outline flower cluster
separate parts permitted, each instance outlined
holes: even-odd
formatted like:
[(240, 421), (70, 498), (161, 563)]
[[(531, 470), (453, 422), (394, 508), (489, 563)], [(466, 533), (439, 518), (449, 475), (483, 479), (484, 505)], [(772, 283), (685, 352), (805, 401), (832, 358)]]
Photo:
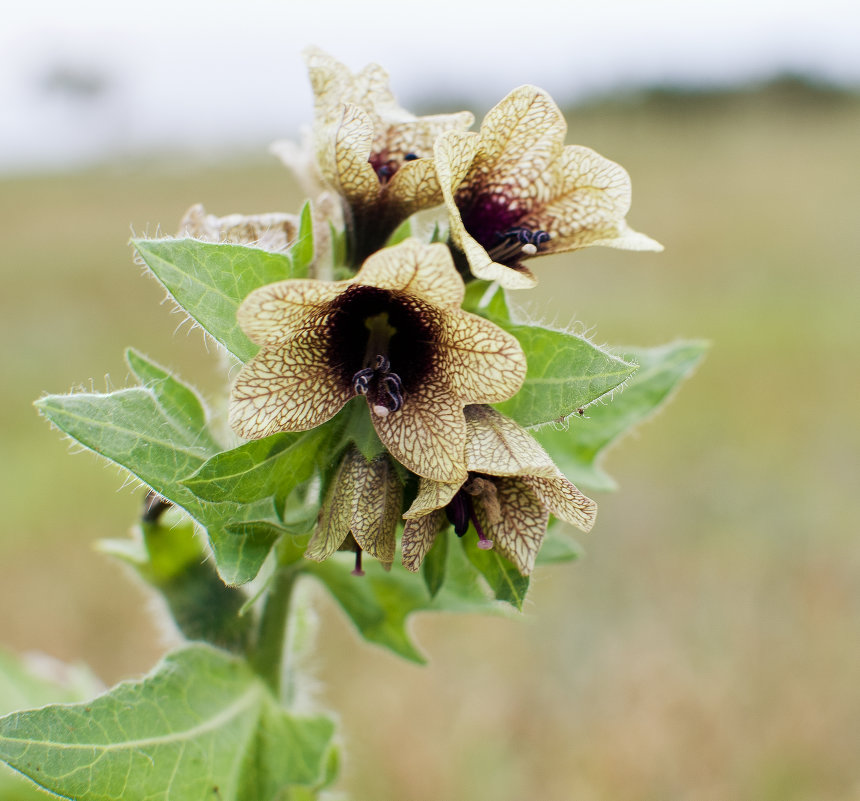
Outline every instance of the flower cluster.
[[(316, 48), (306, 55), (316, 105), (311, 148), (312, 173), (304, 181), (340, 198), (339, 214), (322, 213), (344, 228), (339, 269), (345, 280), (289, 279), (259, 287), (242, 301), (237, 317), (241, 329), (260, 350), (242, 367), (232, 387), (228, 421), (240, 438), (253, 439), (315, 428), (334, 418), (353, 397), (364, 396), (376, 445), (357, 447), (347, 432), (335, 463), (325, 471), (320, 512), (305, 556), (320, 561), (343, 549), (356, 551), (356, 573), (361, 573), (361, 553), (368, 553), (389, 568), (395, 558), (399, 529), (403, 566), (416, 571), (442, 528), (449, 524), (460, 537), (473, 530), (479, 549), (495, 549), (525, 575), (531, 574), (551, 514), (587, 532), (593, 524), (597, 506), (565, 478), (528, 431), (490, 406), (513, 398), (526, 378), (527, 359), (515, 334), (463, 307), (467, 281), (495, 281), (507, 290), (533, 287), (537, 280), (525, 263), (543, 255), (598, 245), (637, 250), (660, 250), (660, 244), (627, 226), (631, 181), (623, 168), (585, 147), (565, 144), (567, 129), (563, 114), (545, 92), (529, 85), (514, 90), (486, 115), (477, 133), (468, 131), (474, 120), (469, 112), (417, 117), (396, 104), (383, 69), (373, 64), (356, 74)], [(251, 243), (269, 250), (285, 250), (296, 235), (297, 220), (286, 215), (217, 218), (194, 207), (183, 222), (183, 232), (207, 240)], [(394, 231), (414, 213), (436, 207), (447, 217), (447, 241), (424, 242), (414, 237), (390, 245)]]

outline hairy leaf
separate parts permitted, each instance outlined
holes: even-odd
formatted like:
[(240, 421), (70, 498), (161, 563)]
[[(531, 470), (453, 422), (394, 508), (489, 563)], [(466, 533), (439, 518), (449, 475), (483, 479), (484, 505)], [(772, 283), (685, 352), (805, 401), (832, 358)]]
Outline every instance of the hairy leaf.
[(514, 397), (495, 407), (525, 427), (563, 419), (627, 381), (636, 372), (637, 366), (620, 358), (578, 336), (537, 326), (511, 325), (505, 328), (518, 339), (527, 357), (528, 369), (523, 386)]
[[(203, 501), (181, 484), (181, 479), (192, 474), (218, 451), (212, 435), (197, 425), (203, 412), (192, 407), (187, 417), (176, 410), (188, 409), (194, 393), (170, 376), (149, 383), (148, 387), (134, 387), (105, 394), (91, 393), (45, 396), (34, 404), (53, 424), (87, 448), (120, 465), (158, 493), (186, 511), (207, 530), (214, 551), (219, 574), (229, 584), (245, 583), (256, 575), (275, 541), (284, 531), (272, 496), (249, 504), (229, 500), (218, 503)], [(161, 369), (134, 353), (131, 361), (136, 372), (154, 374)]]
[[(253, 290), (263, 285), (286, 279), (302, 277), (307, 273), (305, 249), (309, 246), (306, 237), (297, 243), (302, 264), (297, 267), (289, 255), (232, 244), (212, 244), (193, 239), (133, 240), (133, 244), (148, 267), (173, 298), (197, 323), (241, 361), (248, 361), (259, 349), (242, 332), (236, 320), (236, 310), (244, 298)], [(312, 255), (314, 246), (311, 240), (310, 245)]]
[(606, 449), (621, 436), (659, 410), (682, 380), (690, 375), (702, 358), (708, 344), (700, 341), (684, 341), (651, 348), (625, 349), (625, 357), (640, 364), (639, 370), (621, 393), (615, 395), (611, 402), (591, 405), (582, 419), (575, 415), (565, 426), (547, 426), (532, 432), (553, 457), (561, 470), (576, 484), (594, 489), (612, 489), (615, 485), (613, 479), (599, 466)]
[(521, 575), (516, 567), (495, 549), (483, 550), (477, 547), (478, 538), (471, 529), (462, 540), (463, 548), (469, 560), (481, 574), (489, 585), (495, 598), (500, 601), (505, 601), (521, 611), (529, 586), (529, 577)]
[(0, 720), (0, 758), (47, 790), (80, 801), (167, 801), (172, 798), (187, 801), (273, 800), (291, 785), (315, 786), (324, 781), (334, 727), (328, 718), (297, 718), (284, 711), (247, 664), (209, 646), (193, 645), (168, 655), (154, 671), (141, 681), (123, 683), (89, 703), (45, 708), (11, 714)]

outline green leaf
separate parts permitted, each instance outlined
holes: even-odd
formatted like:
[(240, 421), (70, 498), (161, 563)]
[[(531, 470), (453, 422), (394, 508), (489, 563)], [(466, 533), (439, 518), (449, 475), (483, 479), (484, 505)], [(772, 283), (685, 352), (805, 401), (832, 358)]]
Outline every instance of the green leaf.
[(220, 447), (211, 434), (208, 425), (208, 415), (201, 399), (193, 389), (179, 381), (162, 367), (148, 360), (146, 356), (132, 348), (128, 348), (125, 353), (126, 362), (141, 385), (151, 390), (165, 414), (171, 418), (177, 426), (196, 432), (196, 443), (202, 447), (211, 450), (216, 450)]
[(406, 218), (395, 230), (390, 236), (384, 247), (388, 247), (396, 245), (413, 236), (413, 231), (411, 218)]
[(568, 427), (547, 426), (531, 432), (553, 457), (560, 469), (576, 484), (593, 489), (613, 489), (616, 483), (599, 465), (608, 447), (620, 437), (661, 408), (680, 383), (691, 374), (702, 358), (708, 346), (704, 341), (684, 341), (651, 348), (625, 349), (625, 357), (640, 364), (639, 370), (620, 394), (616, 394), (610, 403), (590, 405), (584, 418), (573, 417)]
[(528, 361), (527, 373), (523, 386), (512, 399), (496, 405), (499, 410), (524, 426), (532, 426), (563, 419), (627, 381), (636, 372), (637, 366), (622, 359), (578, 336), (537, 326), (505, 325), (506, 330), (516, 336), (522, 346)]
[(337, 432), (338, 428), (330, 423), (309, 431), (277, 434), (262, 439), (249, 441), (231, 450), (218, 453), (203, 464), (189, 477), (182, 480), (182, 484), (203, 500), (218, 502), (231, 499), (243, 503), (248, 503), (274, 496), (276, 507), (282, 508), (288, 495), (299, 485), (310, 479), (320, 459), (325, 459), (328, 445)]
[(298, 235), (296, 240), (290, 248), (289, 253), (292, 260), (292, 269), (290, 277), (295, 278), (304, 278), (308, 277), (311, 265), (316, 257), (311, 202), (306, 200), (301, 210)]
[[(258, 287), (281, 280), (303, 276), (302, 267), (296, 268), (289, 255), (231, 244), (212, 244), (193, 239), (167, 239), (163, 240), (133, 240), (133, 244), (148, 267), (176, 302), (205, 330), (241, 361), (248, 361), (259, 349), (243, 334), (236, 321), (236, 310), (244, 298)], [(306, 241), (299, 239), (299, 251), (306, 247)]]
[(351, 574), (353, 563), (352, 555), (338, 554), (322, 563), (305, 562), (303, 570), (321, 581), (338, 602), (364, 639), (386, 648), (411, 661), (421, 663), (426, 661), (412, 640), (406, 626), (407, 619), (414, 613), (424, 611), (437, 611), (499, 614), (499, 605), (489, 596), (476, 571), (459, 548), (447, 548), (447, 564), (444, 570), (445, 582), (432, 599), (424, 582), (395, 562), (387, 573), (378, 562), (366, 560), (363, 565), (366, 575), (359, 577)]
[(141, 681), (123, 683), (86, 704), (45, 707), (0, 718), (0, 758), (47, 790), (80, 801), (167, 801), (174, 798), (184, 801), (245, 801), (249, 799), (272, 801), (290, 785), (315, 786), (325, 779), (334, 727), (326, 717), (300, 718), (285, 712), (246, 663), (208, 646), (193, 645), (168, 655), (155, 671)]
[[(63, 664), (49, 657), (31, 656), (27, 659), (20, 659), (0, 650), (0, 715), (25, 708), (42, 706), (51, 703), (65, 703), (83, 700), (99, 692), (102, 686), (88, 669), (82, 666)], [(9, 801), (37, 801), (45, 798), (44, 794), (17, 773), (0, 768), (0, 798)]]
[(507, 602), (521, 611), (529, 585), (529, 577), (521, 575), (515, 566), (500, 554), (496, 549), (482, 550), (477, 547), (478, 539), (471, 528), (462, 539), (463, 548), (469, 560), (485, 579), (490, 587), (496, 600)]
[(449, 535), (447, 527), (439, 532), (432, 546), (426, 555), (421, 567), (423, 578), (431, 597), (435, 597), (444, 584), (447, 561), (447, 556)]
[(536, 565), (549, 565), (569, 562), (579, 559), (582, 554), (582, 549), (578, 543), (563, 531), (564, 525), (557, 522), (549, 527), (536, 558)]
[[(172, 377), (143, 387), (125, 389), (106, 394), (90, 393), (46, 396), (34, 403), (40, 412), (60, 429), (86, 447), (123, 467), (161, 495), (183, 509), (208, 531), (220, 576), (229, 584), (245, 583), (255, 576), (276, 540), (284, 531), (272, 496), (246, 505), (232, 500), (216, 503), (204, 502), (182, 485), (181, 480), (195, 472), (217, 452), (211, 434), (195, 425), (196, 412), (185, 418), (176, 412), (194, 393)], [(136, 370), (153, 373), (160, 369), (134, 354)]]

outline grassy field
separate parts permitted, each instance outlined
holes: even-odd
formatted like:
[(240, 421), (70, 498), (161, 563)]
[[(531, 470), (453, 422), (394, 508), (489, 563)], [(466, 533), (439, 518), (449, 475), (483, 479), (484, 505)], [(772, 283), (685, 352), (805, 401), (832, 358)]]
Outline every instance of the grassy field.
[[(856, 184), (860, 101), (786, 85), (761, 92), (708, 98), (661, 94), (596, 105), (571, 113), (569, 137), (623, 163), (634, 179), (632, 225), (665, 243), (664, 254), (635, 254), (597, 249), (539, 264), (539, 301), (560, 324), (576, 320), (606, 343), (651, 345), (682, 337), (708, 338), (714, 344), (707, 360), (666, 412), (612, 452), (608, 464), (622, 491), (598, 496), (602, 512), (581, 564), (539, 572), (524, 619), (419, 618), (414, 625), (431, 663), (419, 669), (360, 643), (328, 602), (324, 602), (317, 675), (321, 700), (341, 713), (349, 757), (340, 786), (354, 798), (378, 801), (681, 801), (841, 801), (860, 797), (860, 640), (860, 540), (857, 535), (860, 422), (857, 415), (860, 281), (860, 196)], [(0, 182), (4, 290), (0, 301), (3, 347), (0, 563), (0, 643), (18, 651), (37, 649), (68, 660), (89, 660), (107, 682), (142, 673), (168, 644), (146, 593), (90, 545), (100, 537), (123, 535), (138, 511), (142, 493), (90, 455), (75, 456), (29, 405), (41, 392), (127, 384), (122, 349), (132, 344), (217, 396), (219, 360), (162, 300), (163, 292), (131, 261), (128, 233), (172, 233), (184, 209), (198, 200), (215, 212), (295, 210), (299, 199), (285, 172), (272, 161), (223, 165), (149, 164)]]

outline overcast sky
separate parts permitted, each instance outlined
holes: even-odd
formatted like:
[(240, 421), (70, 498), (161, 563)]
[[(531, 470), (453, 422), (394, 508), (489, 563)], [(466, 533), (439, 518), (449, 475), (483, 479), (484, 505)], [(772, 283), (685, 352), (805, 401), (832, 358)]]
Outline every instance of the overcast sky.
[(295, 133), (310, 118), (311, 98), (300, 50), (312, 43), (322, 47), (355, 70), (373, 60), (390, 70), (394, 90), (404, 106), (448, 97), (486, 110), (517, 84), (533, 83), (544, 87), (561, 103), (606, 90), (657, 84), (718, 85), (759, 80), (789, 70), (850, 85), (860, 86), (860, 4), (843, 0), (804, 2), (757, 0), (654, 0), (592, 0), (588, 2), (438, 0), (430, 3), (322, 0), (147, 0), (46, 0), (39, 2), (17, 0), (4, 11), (0, 32), (0, 170), (13, 171), (96, 160), (107, 154), (193, 147), (199, 150), (248, 145)]

